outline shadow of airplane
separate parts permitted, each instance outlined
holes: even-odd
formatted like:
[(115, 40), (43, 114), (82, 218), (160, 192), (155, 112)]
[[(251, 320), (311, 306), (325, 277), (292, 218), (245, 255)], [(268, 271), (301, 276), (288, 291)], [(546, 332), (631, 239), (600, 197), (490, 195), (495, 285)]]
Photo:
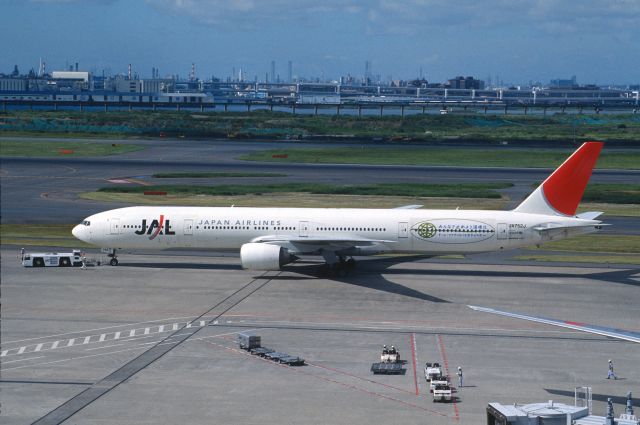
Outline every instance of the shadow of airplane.
[(120, 262), (119, 267), (144, 268), (154, 268), (173, 269), (196, 270), (242, 270), (240, 264), (216, 264), (194, 263), (191, 262), (187, 263), (132, 263)]
[[(450, 301), (430, 295), (391, 281), (383, 277), (382, 274), (388, 267), (397, 263), (397, 261), (381, 260), (374, 259), (366, 261), (365, 270), (357, 269), (345, 276), (327, 276), (322, 263), (312, 263), (298, 264), (294, 266), (285, 266), (282, 270), (302, 275), (306, 278), (325, 278), (337, 282), (376, 290), (393, 294), (405, 296), (421, 300), (437, 303), (450, 303)], [(280, 276), (275, 279), (280, 279)]]
[[(592, 393), (592, 400), (606, 403), (608, 398), (611, 398), (613, 403), (624, 405), (626, 405), (627, 401), (627, 396), (615, 396), (600, 394)], [(572, 390), (548, 389), (546, 387), (544, 390), (551, 394), (573, 398), (575, 397), (575, 392)], [(640, 399), (636, 398), (632, 398), (632, 405), (637, 406), (640, 400)]]
[(383, 272), (387, 274), (414, 274), (428, 276), (442, 275), (447, 276), (490, 277), (504, 277), (517, 279), (525, 277), (530, 278), (576, 278), (589, 279), (607, 282), (623, 284), (635, 286), (640, 286), (640, 269), (636, 268), (632, 269), (614, 270), (607, 272), (593, 273), (589, 274), (575, 273), (541, 272), (513, 271), (495, 271), (473, 270), (427, 270), (405, 269), (398, 267), (399, 268), (388, 269)]
[[(427, 256), (404, 256), (389, 258), (372, 258), (360, 260), (355, 270), (345, 276), (339, 276), (327, 275), (323, 270), (323, 262), (301, 261), (283, 267), (283, 271), (292, 273), (296, 275), (281, 275), (273, 278), (277, 280), (296, 280), (325, 278), (330, 280), (347, 284), (436, 303), (451, 303), (448, 300), (433, 296), (389, 280), (382, 275), (390, 276), (410, 274), (424, 276), (453, 276), (475, 278), (480, 277), (521, 278), (576, 278), (589, 279), (635, 286), (640, 286), (640, 269), (636, 268), (615, 270), (590, 274), (547, 272), (472, 270), (449, 270), (445, 269), (433, 270), (422, 270), (414, 268), (404, 268), (398, 264), (431, 258)], [(175, 263), (122, 263), (123, 266), (142, 268), (155, 268), (205, 270), (242, 270), (240, 264)], [(638, 274), (638, 278), (633, 277)]]

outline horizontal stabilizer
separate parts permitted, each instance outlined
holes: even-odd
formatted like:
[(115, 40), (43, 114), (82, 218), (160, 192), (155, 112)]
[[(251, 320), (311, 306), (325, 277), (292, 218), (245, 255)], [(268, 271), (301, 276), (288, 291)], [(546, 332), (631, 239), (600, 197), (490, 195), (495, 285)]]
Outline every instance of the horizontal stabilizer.
[(600, 212), (597, 211), (593, 212), (586, 212), (579, 214), (576, 215), (577, 218), (582, 219), (589, 220), (593, 220), (595, 219), (604, 213), (605, 212)]
[(418, 209), (423, 207), (423, 205), (403, 205), (405, 206), (401, 206), (393, 208), (394, 209)]
[(533, 227), (533, 230), (540, 232), (547, 232), (553, 230), (563, 229), (572, 230), (577, 230), (581, 229), (586, 230), (590, 230), (594, 228), (595, 225), (599, 227), (604, 226), (608, 226), (608, 224), (604, 224), (599, 222), (596, 222), (592, 224), (578, 225), (568, 225), (557, 223), (546, 223)]

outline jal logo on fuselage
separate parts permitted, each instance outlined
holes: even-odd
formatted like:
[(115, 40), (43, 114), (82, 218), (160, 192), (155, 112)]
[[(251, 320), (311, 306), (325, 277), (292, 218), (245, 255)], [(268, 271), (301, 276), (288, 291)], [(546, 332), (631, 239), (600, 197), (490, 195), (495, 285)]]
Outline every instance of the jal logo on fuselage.
[(159, 235), (175, 235), (175, 231), (172, 231), (170, 225), (170, 219), (165, 220), (164, 215), (160, 215), (159, 220), (153, 219), (147, 226), (147, 219), (143, 219), (141, 223), (141, 228), (135, 231), (135, 234), (140, 235), (149, 235), (149, 240), (153, 240)]

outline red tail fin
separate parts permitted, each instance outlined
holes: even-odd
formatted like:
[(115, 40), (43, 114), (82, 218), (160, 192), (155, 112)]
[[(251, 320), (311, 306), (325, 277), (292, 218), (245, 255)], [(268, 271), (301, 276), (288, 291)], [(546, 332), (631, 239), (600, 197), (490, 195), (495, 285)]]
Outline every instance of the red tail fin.
[(577, 150), (559, 167), (521, 204), (514, 211), (547, 214), (551, 213), (569, 215), (574, 215), (581, 200), (585, 189), (601, 150), (603, 146), (602, 142), (589, 141), (585, 143)]

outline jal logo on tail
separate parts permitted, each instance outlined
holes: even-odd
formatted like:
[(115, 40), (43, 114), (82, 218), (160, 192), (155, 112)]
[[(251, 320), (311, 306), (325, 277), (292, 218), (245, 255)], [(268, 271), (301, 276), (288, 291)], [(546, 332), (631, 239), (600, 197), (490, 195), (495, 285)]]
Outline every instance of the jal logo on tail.
[(175, 235), (175, 231), (172, 231), (170, 225), (170, 219), (165, 220), (164, 215), (160, 215), (159, 220), (153, 219), (150, 224), (147, 225), (147, 220), (145, 219), (142, 220), (140, 229), (135, 231), (136, 234), (141, 235), (149, 235), (149, 240), (153, 240), (159, 235)]

